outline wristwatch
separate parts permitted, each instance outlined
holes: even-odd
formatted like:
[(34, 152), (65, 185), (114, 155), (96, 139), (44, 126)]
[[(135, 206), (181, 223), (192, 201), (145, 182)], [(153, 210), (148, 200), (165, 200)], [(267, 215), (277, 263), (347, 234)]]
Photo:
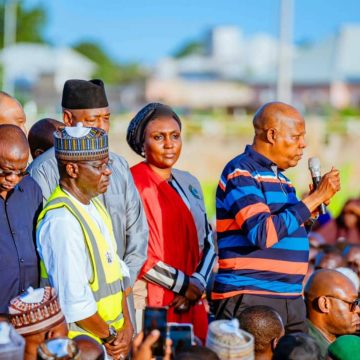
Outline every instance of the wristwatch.
[(105, 338), (100, 338), (100, 339), (102, 342), (102, 344), (108, 344), (112, 342), (116, 339), (117, 335), (117, 331), (116, 330), (113, 326), (109, 326), (109, 336)]

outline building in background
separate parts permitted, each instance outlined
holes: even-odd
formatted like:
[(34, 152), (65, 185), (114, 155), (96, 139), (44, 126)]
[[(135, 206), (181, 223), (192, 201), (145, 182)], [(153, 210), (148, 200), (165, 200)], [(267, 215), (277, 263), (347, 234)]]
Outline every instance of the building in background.
[(18, 43), (3, 49), (0, 53), (0, 62), (2, 66), (6, 68), (8, 79), (14, 83), (16, 92), (19, 93), (24, 100), (32, 100), (41, 111), (53, 113), (60, 108), (60, 99), (64, 82), (68, 79), (74, 78), (85, 79), (91, 78), (96, 69), (96, 64), (91, 61), (87, 58), (70, 48), (57, 48), (42, 44), (22, 43)]
[[(261, 104), (276, 99), (276, 89), (279, 43), (277, 38), (265, 33), (258, 33), (246, 38), (239, 27), (232, 26), (219, 26), (208, 31), (202, 44), (202, 53), (197, 52), (180, 58), (169, 57), (160, 59), (154, 68), (145, 71), (148, 75), (145, 80), (123, 84), (106, 84), (113, 113), (132, 110), (140, 107), (146, 101), (161, 101), (177, 107), (192, 109), (207, 109), (222, 108), (231, 113), (243, 113), (243, 109), (251, 111), (255, 109)], [(300, 109), (318, 112), (329, 106), (339, 109), (352, 107), (360, 109), (360, 49), (358, 45), (360, 37), (360, 24), (342, 26), (334, 35), (316, 43), (297, 45), (292, 48), (293, 70), (293, 104)], [(60, 110), (60, 100), (62, 88), (65, 81), (71, 78), (90, 79), (97, 70), (97, 64), (70, 48), (58, 48), (47, 45), (26, 43), (18, 43), (0, 51), (0, 65), (6, 68), (7, 77), (15, 84), (16, 96), (25, 102), (31, 100), (36, 110), (50, 114)]]
[[(239, 28), (226, 26), (212, 29), (206, 39), (203, 54), (190, 55), (179, 59), (173, 58), (161, 59), (147, 81), (146, 96), (148, 101), (157, 100), (167, 102), (175, 106), (187, 106), (191, 108), (206, 108), (223, 107), (231, 109), (242, 108), (255, 109), (259, 104), (276, 99), (276, 89), (279, 40), (267, 34), (257, 34), (246, 39)], [(360, 37), (360, 25), (344, 25), (336, 34), (318, 43), (296, 46), (292, 49), (293, 57), (293, 103), (300, 108), (316, 111), (328, 105), (340, 109), (350, 107), (360, 108), (360, 49), (358, 45)]]
[[(326, 39), (317, 43), (297, 47), (295, 50), (293, 64), (293, 94), (294, 104), (300, 107), (315, 111), (327, 104), (335, 108), (340, 109), (351, 107), (360, 108), (360, 50), (358, 44), (360, 37), (360, 25), (345, 25), (337, 33)], [(256, 95), (255, 101), (259, 103), (272, 99), (275, 94), (276, 74), (272, 71), (262, 75), (258, 74), (249, 80), (252, 87)]]

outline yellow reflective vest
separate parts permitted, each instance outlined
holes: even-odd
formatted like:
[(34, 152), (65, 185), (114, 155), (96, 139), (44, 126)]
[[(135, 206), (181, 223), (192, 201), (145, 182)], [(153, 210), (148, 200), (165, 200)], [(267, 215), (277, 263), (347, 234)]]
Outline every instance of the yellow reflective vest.
[[(117, 330), (122, 327), (124, 322), (122, 308), (122, 298), (123, 296), (121, 283), (122, 279), (121, 266), (117, 256), (111, 257), (111, 250), (107, 242), (96, 224), (89, 215), (86, 210), (77, 204), (58, 186), (54, 191), (38, 218), (37, 227), (41, 224), (47, 212), (64, 206), (78, 221), (81, 227), (93, 272), (93, 276), (89, 283), (97, 305), (98, 312), (101, 318)], [(99, 200), (95, 198), (91, 200), (99, 212), (101, 217), (108, 229), (111, 237), (113, 248), (116, 249), (116, 243), (114, 238), (111, 220), (104, 206)], [(76, 336), (84, 334), (89, 336), (101, 343), (100, 339), (76, 325), (76, 323), (70, 323), (68, 337), (72, 338)], [(42, 258), (40, 262), (42, 279), (48, 279), (48, 275)]]

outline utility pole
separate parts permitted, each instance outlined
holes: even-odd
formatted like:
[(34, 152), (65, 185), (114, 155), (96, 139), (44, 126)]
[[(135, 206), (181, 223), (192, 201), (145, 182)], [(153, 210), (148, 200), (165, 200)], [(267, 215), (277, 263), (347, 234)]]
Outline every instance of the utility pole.
[[(4, 13), (4, 49), (11, 45), (16, 43), (16, 32), (17, 0), (5, 0)], [(13, 82), (9, 78), (8, 70), (4, 64), (3, 73), (3, 90), (7, 92), (11, 95), (14, 95), (14, 86)]]
[(290, 104), (292, 100), (292, 63), (293, 59), (292, 48), (293, 21), (294, 13), (294, 0), (280, 0), (280, 35), (278, 59), (278, 68), (277, 91), (277, 100)]

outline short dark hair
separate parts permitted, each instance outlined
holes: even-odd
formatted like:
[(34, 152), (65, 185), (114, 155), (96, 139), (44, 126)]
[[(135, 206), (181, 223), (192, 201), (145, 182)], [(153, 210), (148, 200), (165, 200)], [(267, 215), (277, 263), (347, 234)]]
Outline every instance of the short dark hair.
[(174, 360), (220, 360), (217, 354), (212, 350), (206, 347), (198, 346), (192, 346), (183, 350), (178, 354), (175, 356)]
[(54, 144), (53, 132), (57, 130), (57, 128), (65, 125), (62, 123), (54, 119), (48, 118), (43, 118), (35, 123), (30, 129), (28, 135), (28, 140), (32, 157), (35, 158), (35, 152), (38, 148), (44, 151), (44, 152), (53, 146)]
[(315, 340), (310, 336), (304, 333), (297, 333), (283, 336), (280, 340), (274, 352), (273, 356), (273, 360), (317, 360), (321, 358), (320, 349), (318, 345)]
[(257, 305), (249, 307), (242, 311), (239, 317), (240, 328), (248, 332), (254, 336), (255, 342), (255, 352), (263, 352), (271, 345), (271, 341), (276, 338), (280, 337), (283, 329), (283, 326), (280, 315), (272, 308), (268, 306), (262, 305)]

